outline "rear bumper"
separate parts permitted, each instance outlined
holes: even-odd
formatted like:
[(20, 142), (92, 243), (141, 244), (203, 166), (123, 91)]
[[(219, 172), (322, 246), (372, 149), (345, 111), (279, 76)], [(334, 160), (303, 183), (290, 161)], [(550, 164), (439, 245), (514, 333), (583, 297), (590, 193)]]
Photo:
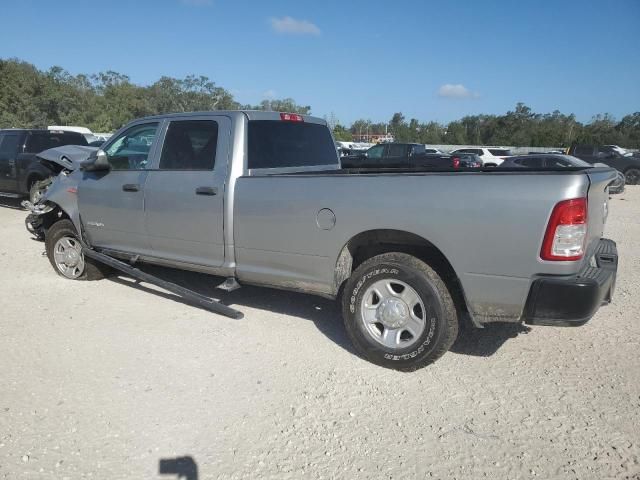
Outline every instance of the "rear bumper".
[(526, 304), (524, 317), (525, 323), (536, 325), (569, 326), (579, 326), (585, 324), (596, 313), (600, 306), (610, 303), (614, 292), (616, 279), (618, 259), (616, 244), (612, 240), (601, 239), (594, 255), (596, 267), (588, 265), (574, 277), (547, 277), (537, 278), (532, 284)]

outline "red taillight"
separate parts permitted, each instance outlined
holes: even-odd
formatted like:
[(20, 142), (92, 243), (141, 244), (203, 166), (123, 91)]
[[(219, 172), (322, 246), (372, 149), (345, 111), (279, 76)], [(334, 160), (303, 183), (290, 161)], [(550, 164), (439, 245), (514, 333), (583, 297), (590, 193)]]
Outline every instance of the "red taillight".
[(293, 113), (280, 113), (280, 116), (281, 120), (286, 121), (299, 122), (303, 122), (304, 120), (302, 116), (302, 115), (297, 114)]
[(584, 254), (584, 244), (587, 232), (587, 198), (582, 198), (560, 201), (554, 208), (549, 221), (544, 238), (540, 256), (543, 260), (556, 261), (571, 261), (580, 260)]
[(452, 161), (453, 163), (453, 168), (455, 169), (459, 169), (460, 167), (460, 158), (456, 157), (453, 157)]

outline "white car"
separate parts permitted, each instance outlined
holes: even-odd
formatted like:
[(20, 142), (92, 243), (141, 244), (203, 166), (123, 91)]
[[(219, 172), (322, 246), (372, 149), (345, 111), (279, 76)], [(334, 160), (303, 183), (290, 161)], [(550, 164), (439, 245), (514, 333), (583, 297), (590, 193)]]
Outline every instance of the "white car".
[(508, 157), (512, 155), (509, 149), (498, 147), (484, 147), (480, 148), (476, 147), (469, 147), (455, 150), (449, 153), (452, 155), (467, 153), (475, 154), (481, 157), (484, 166), (487, 167), (498, 166)]
[(429, 145), (425, 145), (425, 153), (438, 154), (443, 154), (446, 153), (442, 151), (437, 148), (431, 147)]

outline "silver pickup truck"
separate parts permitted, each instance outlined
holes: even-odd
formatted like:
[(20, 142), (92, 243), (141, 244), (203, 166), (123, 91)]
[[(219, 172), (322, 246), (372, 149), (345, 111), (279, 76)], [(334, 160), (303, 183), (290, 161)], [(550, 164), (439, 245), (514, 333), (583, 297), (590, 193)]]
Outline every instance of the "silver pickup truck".
[(87, 253), (95, 252), (131, 263), (144, 262), (224, 276), (232, 283), (258, 285), (310, 293), (340, 300), (346, 329), (358, 353), (374, 363), (407, 371), (432, 363), (451, 347), (463, 317), (479, 328), (490, 322), (523, 322), (548, 325), (581, 325), (590, 319), (601, 305), (610, 301), (615, 285), (617, 255), (615, 243), (602, 237), (608, 210), (608, 184), (617, 177), (614, 170), (605, 168), (569, 168), (540, 171), (484, 169), (460, 171), (370, 171), (341, 169), (334, 142), (325, 120), (293, 114), (249, 111), (221, 111), (157, 116), (136, 120), (120, 130), (77, 171), (60, 175), (33, 210), (45, 238), (47, 255), (56, 272), (69, 279), (95, 279), (104, 274), (104, 266)]

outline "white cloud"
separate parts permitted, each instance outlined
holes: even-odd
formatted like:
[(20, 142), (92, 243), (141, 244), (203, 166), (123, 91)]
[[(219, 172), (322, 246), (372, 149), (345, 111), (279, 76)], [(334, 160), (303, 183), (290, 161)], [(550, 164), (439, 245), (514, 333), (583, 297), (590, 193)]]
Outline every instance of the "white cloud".
[(263, 98), (268, 99), (272, 99), (276, 98), (277, 93), (275, 90), (271, 89), (270, 89), (263, 92)]
[(444, 84), (439, 88), (437, 92), (438, 96), (446, 98), (477, 98), (479, 95), (476, 93), (471, 91), (462, 84)]
[(213, 0), (180, 0), (182, 4), (190, 6), (199, 7), (211, 6), (213, 4)]
[(321, 32), (318, 26), (306, 20), (300, 20), (287, 16), (280, 18), (270, 18), (269, 21), (273, 30), (278, 33), (283, 34), (310, 35), (320, 35)]

